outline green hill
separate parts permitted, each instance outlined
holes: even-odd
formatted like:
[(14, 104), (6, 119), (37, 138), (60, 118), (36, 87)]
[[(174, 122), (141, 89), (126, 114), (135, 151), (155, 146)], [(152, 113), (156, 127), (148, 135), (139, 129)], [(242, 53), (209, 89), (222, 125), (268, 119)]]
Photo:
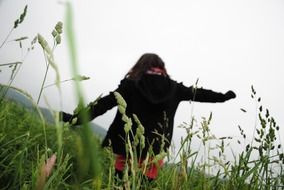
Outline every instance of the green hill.
[[(8, 87), (0, 84), (0, 99), (4, 98), (7, 100), (15, 102), (20, 105), (21, 105), (31, 112), (36, 112), (37, 114), (37, 107), (34, 103), (31, 97), (26, 93), (17, 88), (11, 87), (8, 90)], [(43, 116), (48, 123), (53, 124), (55, 123), (54, 117), (52, 113), (49, 109), (42, 107), (38, 107)], [(103, 138), (106, 134), (106, 130), (102, 127), (94, 123), (90, 122), (91, 127), (96, 134), (100, 137)]]

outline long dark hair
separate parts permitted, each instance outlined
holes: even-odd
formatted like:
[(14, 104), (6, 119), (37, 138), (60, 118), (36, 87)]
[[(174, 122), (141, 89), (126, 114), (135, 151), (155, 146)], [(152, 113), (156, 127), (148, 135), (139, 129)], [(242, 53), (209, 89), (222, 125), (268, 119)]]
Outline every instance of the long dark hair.
[(163, 60), (156, 54), (152, 53), (145, 53), (140, 57), (136, 63), (129, 71), (125, 76), (125, 78), (128, 78), (134, 80), (139, 80), (143, 74), (152, 69), (153, 68), (157, 68), (161, 70), (164, 76), (168, 76)]

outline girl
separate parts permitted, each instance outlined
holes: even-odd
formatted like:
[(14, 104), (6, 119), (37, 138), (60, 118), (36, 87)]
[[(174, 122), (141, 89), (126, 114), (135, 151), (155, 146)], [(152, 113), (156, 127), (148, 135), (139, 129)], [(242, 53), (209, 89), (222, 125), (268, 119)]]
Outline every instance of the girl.
[[(111, 92), (107, 95), (98, 100), (97, 104), (90, 106), (88, 110), (90, 121), (98, 116), (103, 114), (108, 110), (112, 109), (117, 103), (114, 92), (121, 94), (127, 104), (126, 111), (126, 115), (134, 121), (133, 114), (137, 115), (144, 128), (145, 146), (142, 150), (138, 149), (140, 161), (141, 163), (151, 151), (151, 159), (161, 152), (166, 151), (170, 147), (173, 131), (174, 117), (180, 101), (186, 101), (209, 102), (213, 103), (218, 102), (224, 102), (236, 97), (234, 91), (229, 91), (224, 94), (200, 88), (188, 87), (171, 79), (168, 74), (163, 61), (157, 54), (147, 53), (140, 57), (136, 64), (134, 65), (121, 81), (117, 89)], [(118, 110), (112, 123), (102, 144), (105, 147), (109, 145), (117, 156), (115, 165), (116, 173), (121, 177), (126, 162), (127, 152), (125, 146), (126, 135), (124, 129), (125, 122), (121, 120), (122, 116)], [(156, 178), (158, 174), (158, 168), (162, 166), (163, 161), (159, 159), (158, 164), (151, 164), (146, 171), (145, 175), (151, 180)], [(81, 124), (80, 113), (73, 116), (69, 114), (62, 112), (63, 117), (63, 121), (67, 122), (77, 117), (77, 124)], [(132, 143), (137, 127), (137, 123), (133, 121), (132, 129), (133, 135), (129, 137)]]

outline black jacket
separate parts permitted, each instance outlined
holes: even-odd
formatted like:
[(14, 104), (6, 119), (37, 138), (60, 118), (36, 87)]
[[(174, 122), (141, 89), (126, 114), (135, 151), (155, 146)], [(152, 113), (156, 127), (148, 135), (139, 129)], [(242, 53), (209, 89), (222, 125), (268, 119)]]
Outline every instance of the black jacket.
[[(128, 117), (132, 118), (132, 130), (134, 135), (137, 127), (132, 114), (136, 114), (144, 127), (145, 145), (142, 155), (144, 158), (150, 146), (152, 147), (153, 153), (156, 154), (160, 153), (162, 143), (164, 149), (167, 150), (171, 142), (173, 131), (174, 117), (178, 106), (181, 101), (190, 100), (200, 102), (223, 102), (236, 96), (231, 90), (230, 92), (225, 94), (219, 93), (213, 91), (200, 88), (186, 87), (182, 83), (178, 83), (170, 78), (159, 75), (145, 74), (137, 81), (131, 80), (126, 78), (122, 80), (120, 84), (116, 90), (98, 100), (97, 104), (91, 107), (90, 112), (89, 110), (91, 120), (98, 116), (103, 114), (115, 106), (117, 106), (117, 102), (114, 95), (115, 91), (119, 92), (123, 97), (127, 104), (126, 113)], [(120, 112), (117, 111), (116, 116), (110, 126), (106, 136), (103, 142), (103, 146), (111, 146), (114, 153), (125, 155), (125, 143), (124, 121), (122, 121)], [(164, 138), (165, 142), (161, 142)]]

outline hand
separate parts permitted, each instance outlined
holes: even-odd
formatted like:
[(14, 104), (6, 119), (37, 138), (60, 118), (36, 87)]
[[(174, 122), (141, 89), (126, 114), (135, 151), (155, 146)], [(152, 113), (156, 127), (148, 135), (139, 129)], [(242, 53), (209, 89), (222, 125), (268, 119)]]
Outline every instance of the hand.
[(236, 94), (234, 92), (230, 90), (231, 91), (226, 92), (225, 95), (226, 100), (227, 100), (231, 99), (236, 98)]
[(60, 120), (64, 122), (71, 122), (71, 120), (73, 117), (73, 115), (62, 111), (59, 112), (60, 116)]

